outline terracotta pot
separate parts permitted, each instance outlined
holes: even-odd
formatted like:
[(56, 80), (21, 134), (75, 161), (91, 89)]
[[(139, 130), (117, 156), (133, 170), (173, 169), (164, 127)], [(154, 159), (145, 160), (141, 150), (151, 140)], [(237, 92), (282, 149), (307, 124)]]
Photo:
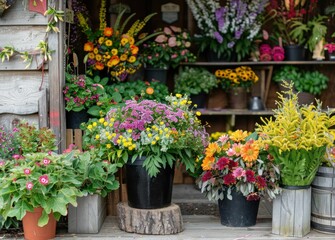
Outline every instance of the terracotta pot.
[(28, 210), (25, 216), (24, 216), (22, 220), (24, 233), (24, 238), (27, 240), (44, 240), (51, 239), (55, 238), (56, 232), (56, 221), (53, 215), (54, 214), (49, 214), (49, 220), (48, 222), (45, 226), (41, 227), (38, 226), (38, 221), (42, 214), (43, 209), (40, 207), (34, 209), (34, 212), (28, 212)]

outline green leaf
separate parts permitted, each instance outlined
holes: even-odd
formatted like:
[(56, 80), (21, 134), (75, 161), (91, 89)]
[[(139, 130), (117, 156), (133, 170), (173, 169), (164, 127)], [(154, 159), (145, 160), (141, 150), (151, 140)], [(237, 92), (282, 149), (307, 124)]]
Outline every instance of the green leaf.
[(49, 216), (45, 211), (44, 209), (42, 212), (42, 214), (38, 221), (38, 226), (41, 227), (45, 226), (48, 222), (49, 220)]

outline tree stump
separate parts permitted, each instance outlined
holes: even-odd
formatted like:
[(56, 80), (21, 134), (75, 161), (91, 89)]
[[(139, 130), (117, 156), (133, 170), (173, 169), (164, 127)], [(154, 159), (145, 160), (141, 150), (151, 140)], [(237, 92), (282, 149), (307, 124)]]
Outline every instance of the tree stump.
[(119, 228), (124, 231), (129, 232), (144, 234), (161, 235), (171, 234), (175, 234), (183, 231), (183, 222), (181, 212), (179, 206), (175, 204), (171, 204), (170, 206), (164, 208), (154, 209), (141, 209), (133, 208), (129, 207), (128, 203), (124, 202), (120, 202), (117, 206), (118, 220)]

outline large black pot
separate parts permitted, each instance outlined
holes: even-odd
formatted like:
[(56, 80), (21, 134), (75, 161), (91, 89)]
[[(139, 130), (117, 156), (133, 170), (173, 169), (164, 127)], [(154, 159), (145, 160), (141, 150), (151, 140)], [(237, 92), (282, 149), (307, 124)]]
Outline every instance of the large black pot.
[(174, 165), (172, 168), (167, 165), (165, 169), (161, 169), (156, 177), (150, 177), (147, 172), (143, 166), (143, 162), (147, 158), (143, 157), (142, 158), (136, 159), (134, 163), (126, 163), (126, 180), (127, 184), (128, 204), (130, 207), (142, 209), (153, 209), (166, 207), (171, 204), (172, 190), (174, 174)]
[(226, 195), (223, 200), (218, 200), (219, 206), (220, 216), (222, 225), (233, 227), (246, 227), (255, 225), (256, 223), (260, 200), (253, 201), (249, 201), (239, 192), (232, 190), (232, 200), (229, 200)]
[(86, 110), (83, 110), (78, 112), (72, 111), (70, 111), (66, 112), (66, 128), (69, 129), (80, 129), (81, 122), (82, 123), (86, 123), (89, 119), (89, 115)]
[(284, 46), (285, 56), (285, 61), (304, 61), (305, 59), (305, 48), (303, 46), (297, 45), (287, 45), (289, 46)]
[(158, 81), (165, 84), (167, 81), (168, 72), (168, 68), (154, 68), (148, 67), (144, 69), (145, 80), (149, 82)]

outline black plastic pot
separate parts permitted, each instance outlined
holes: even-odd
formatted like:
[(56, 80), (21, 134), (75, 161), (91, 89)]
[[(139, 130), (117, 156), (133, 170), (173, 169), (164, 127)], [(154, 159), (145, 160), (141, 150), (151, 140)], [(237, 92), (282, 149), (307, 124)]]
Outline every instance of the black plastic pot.
[(245, 197), (239, 192), (232, 190), (232, 200), (230, 200), (226, 197), (222, 200), (218, 200), (219, 206), (220, 216), (222, 225), (233, 227), (245, 227), (252, 226), (256, 224), (257, 217), (259, 206), (259, 200), (255, 201), (247, 201)]
[(289, 46), (284, 46), (285, 56), (285, 61), (304, 61), (305, 59), (305, 48), (303, 46), (295, 45), (287, 45)]
[(76, 112), (72, 111), (66, 112), (66, 128), (69, 129), (80, 129), (80, 124), (84, 122), (85, 124), (89, 119), (89, 115), (86, 110), (81, 110), (83, 111)]
[(147, 67), (149, 68), (145, 68), (144, 72), (145, 76), (145, 80), (149, 82), (156, 81), (158, 81), (162, 83), (166, 83), (167, 81), (168, 68), (153, 68)]
[(192, 105), (196, 104), (198, 106), (195, 108), (200, 109), (205, 109), (207, 104), (208, 96), (209, 95), (204, 92), (197, 94), (192, 94), (191, 93), (190, 98), (192, 102)]
[(165, 169), (161, 169), (161, 170), (156, 177), (150, 177), (147, 172), (145, 168), (142, 166), (144, 161), (147, 158), (143, 157), (138, 159), (133, 163), (126, 163), (126, 180), (127, 184), (128, 204), (130, 207), (142, 209), (153, 209), (166, 207), (171, 204), (172, 191), (174, 174), (174, 165), (172, 168), (167, 165)]

